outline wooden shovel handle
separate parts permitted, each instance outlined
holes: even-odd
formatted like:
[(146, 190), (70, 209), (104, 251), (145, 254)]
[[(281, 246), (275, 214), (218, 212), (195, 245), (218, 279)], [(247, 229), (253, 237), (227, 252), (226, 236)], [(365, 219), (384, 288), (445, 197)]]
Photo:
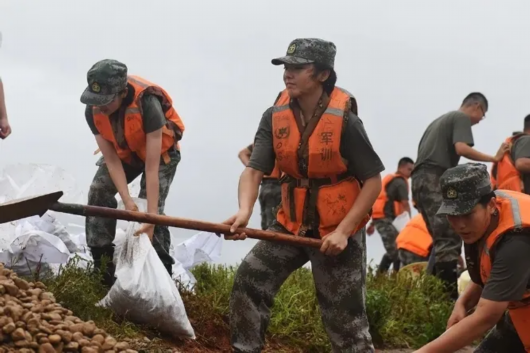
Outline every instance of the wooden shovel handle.
[[(193, 230), (232, 235), (229, 225), (214, 223), (182, 218), (131, 211), (114, 209), (112, 208), (55, 202), (48, 209), (58, 212), (78, 215), (83, 216), (93, 216), (139, 222), (165, 226), (169, 226)], [(275, 232), (259, 230), (250, 228), (237, 228), (236, 233), (244, 233), (250, 238), (279, 242), (316, 248), (321, 248), (322, 242), (318, 239), (308, 238)]]

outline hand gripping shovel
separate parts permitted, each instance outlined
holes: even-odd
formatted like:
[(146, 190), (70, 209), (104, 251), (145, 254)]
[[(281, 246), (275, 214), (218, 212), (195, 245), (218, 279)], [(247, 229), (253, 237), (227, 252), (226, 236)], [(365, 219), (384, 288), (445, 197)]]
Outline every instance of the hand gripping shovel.
[[(231, 235), (230, 229), (229, 225), (213, 223), (195, 220), (138, 212), (114, 209), (105, 207), (91, 206), (76, 204), (62, 203), (58, 201), (63, 195), (62, 191), (32, 197), (14, 200), (6, 203), (0, 204), (0, 224), (36, 215), (43, 216), (49, 209), (57, 212), (85, 216), (93, 216), (160, 225), (221, 234)], [(320, 248), (322, 244), (320, 240), (248, 228), (238, 228), (236, 233), (244, 233), (250, 238), (272, 241), (317, 248)]]

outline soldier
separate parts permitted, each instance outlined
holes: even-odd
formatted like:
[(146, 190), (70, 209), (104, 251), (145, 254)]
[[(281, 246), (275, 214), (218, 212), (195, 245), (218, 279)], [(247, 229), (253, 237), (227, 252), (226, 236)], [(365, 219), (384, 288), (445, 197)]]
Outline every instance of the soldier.
[(511, 149), (504, 154), (502, 159), (497, 163), (493, 163), (491, 171), (491, 179), (494, 189), (510, 190), (530, 194), (530, 115), (527, 115), (524, 120), (524, 130), (521, 132), (515, 132), (504, 141)]
[[(263, 175), (271, 173), (277, 160), (282, 173), (282, 203), (275, 222), (268, 230), (324, 240), (320, 250), (260, 240), (242, 262), (237, 271), (230, 301), (231, 344), (235, 352), (261, 352), (265, 341), (265, 334), (270, 318), (270, 309), (277, 291), (292, 272), (310, 260), (323, 321), (334, 352), (374, 352), (365, 308), (366, 250), (365, 226), (369, 219), (369, 211), (381, 189), (380, 172), (384, 170), (384, 166), (372, 146), (356, 111), (355, 99), (347, 91), (335, 86), (336, 78), (334, 63), (336, 48), (333, 43), (319, 39), (304, 38), (292, 40), (285, 56), (271, 61), (275, 65), (284, 65), (284, 82), (287, 88), (279, 94), (273, 106), (265, 111), (255, 136), (253, 152), (248, 165), (242, 173), (239, 184), (239, 212), (224, 223), (231, 225), (232, 232), (248, 223)], [(246, 234), (234, 234), (230, 239), (244, 239)]]
[(500, 160), (507, 149), (507, 145), (503, 143), (495, 156), (486, 155), (472, 148), (474, 142), (471, 127), (483, 119), (488, 108), (488, 101), (482, 93), (470, 93), (464, 100), (459, 110), (448, 112), (432, 122), (427, 128), (422, 137), (418, 149), (418, 155), (412, 177), (412, 192), (418, 211), (422, 214), (434, 242), (433, 246), (435, 258), (434, 273), (445, 282), (447, 289), (455, 300), (458, 296), (457, 289), (457, 267), (458, 259), (461, 253), (462, 243), (460, 239), (451, 229), (447, 220), (443, 217), (435, 216), (441, 203), (442, 197), (439, 187), (439, 179), (445, 170), (457, 165), (461, 156), (465, 157), (471, 160), (486, 162), (495, 162)]
[(405, 212), (411, 214), (409, 199), (409, 187), (408, 180), (414, 167), (414, 161), (408, 157), (404, 157), (399, 160), (397, 172), (393, 174), (389, 174), (383, 178), (381, 192), (376, 201), (373, 207), (372, 218), (372, 224), (367, 228), (368, 235), (373, 234), (375, 227), (380, 235), (386, 252), (384, 255), (378, 268), (378, 272), (382, 273), (386, 273), (392, 263), (394, 271), (399, 271), (400, 263), (396, 246), (396, 239), (399, 233), (393, 224), (395, 218)]
[(429, 256), (432, 244), (432, 239), (428, 231), (425, 223), (421, 214), (416, 214), (407, 224), (397, 237), (396, 241), (396, 245), (400, 262), (404, 266), (418, 262), (424, 262), (428, 261), (428, 256)]
[[(181, 157), (178, 142), (182, 137), (184, 126), (173, 106), (169, 94), (159, 86), (137, 76), (128, 76), (126, 65), (115, 60), (106, 59), (98, 62), (92, 66), (87, 75), (88, 86), (81, 97), (81, 102), (86, 104), (85, 116), (89, 126), (103, 155), (97, 164), (99, 167), (91, 184), (88, 196), (88, 205), (117, 208), (116, 192), (120, 195), (126, 210), (137, 211), (137, 207), (129, 193), (128, 184), (142, 174), (140, 198), (147, 199), (147, 213), (164, 214), (165, 201)], [(103, 257), (113, 258), (116, 220), (97, 217), (86, 217), (87, 243), (91, 250), (96, 269), (101, 267)], [(143, 224), (136, 234), (144, 233), (148, 235), (162, 262), (170, 274), (174, 261), (169, 253), (170, 237), (168, 227)], [(104, 276), (104, 283), (110, 286), (114, 281), (114, 265), (110, 263)]]
[[(275, 167), (270, 175), (264, 175), (260, 187), (259, 198), (258, 196), (261, 210), (261, 227), (264, 231), (269, 228), (275, 220), (278, 207), (281, 202), (281, 186), (279, 181), (280, 179), (280, 171), (276, 163)], [(248, 166), (253, 148), (253, 143), (240, 151), (238, 157), (245, 166)]]
[[(5, 139), (11, 134), (12, 130), (8, 119), (5, 101), (4, 91), (2, 79), (0, 77), (0, 137), (1, 139)], [(1, 36), (0, 39), (1, 41)]]
[[(443, 199), (438, 214), (446, 217), (451, 227), (461, 238), (465, 244), (465, 255), (471, 282), (456, 303), (447, 324), (447, 331), (441, 336), (417, 351), (419, 353), (432, 353), (455, 352), (481, 338), (491, 329), (494, 328), (482, 342), (475, 351), (479, 353), (507, 352), (519, 353), (530, 352), (530, 241), (530, 196), (512, 191), (498, 190), (493, 193), (486, 166), (478, 163), (472, 163), (457, 166), (446, 171), (439, 180)], [(474, 307), (474, 313), (468, 314)]]

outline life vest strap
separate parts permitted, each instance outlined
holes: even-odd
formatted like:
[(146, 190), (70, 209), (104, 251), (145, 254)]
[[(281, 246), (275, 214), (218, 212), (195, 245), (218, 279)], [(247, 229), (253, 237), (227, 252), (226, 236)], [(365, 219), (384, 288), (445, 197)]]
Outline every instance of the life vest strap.
[(317, 204), (319, 189), (323, 186), (336, 184), (336, 183), (352, 176), (347, 172), (346, 172), (341, 174), (326, 178), (303, 178), (299, 179), (285, 174), (280, 178), (280, 183), (287, 183), (288, 185), (289, 212), (289, 216), (292, 222), (296, 222), (295, 188), (306, 188), (309, 194), (305, 199), (304, 209), (303, 212), (302, 229), (306, 229), (310, 223), (316, 224), (317, 211)]

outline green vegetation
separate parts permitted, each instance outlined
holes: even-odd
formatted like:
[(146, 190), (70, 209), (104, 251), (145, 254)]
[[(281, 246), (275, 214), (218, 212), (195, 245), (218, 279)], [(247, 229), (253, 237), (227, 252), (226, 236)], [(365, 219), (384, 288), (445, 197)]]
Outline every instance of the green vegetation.
[[(366, 301), (371, 333), (377, 346), (397, 348), (404, 347), (416, 348), (435, 338), (443, 332), (452, 308), (452, 304), (443, 292), (441, 282), (434, 277), (422, 275), (416, 278), (401, 275), (381, 276), (374, 276), (371, 268), (367, 280), (367, 292)], [(307, 269), (303, 268), (294, 273), (282, 287), (276, 298), (268, 331), (269, 350), (279, 352), (329, 352), (328, 338), (322, 325), (311, 272)], [(194, 289), (190, 291), (179, 285), (189, 318), (196, 331), (197, 342), (179, 342), (175, 345), (186, 351), (185, 347), (200, 347), (205, 352), (216, 352), (215, 348), (228, 347), (229, 343), (228, 309), (229, 297), (236, 268), (203, 264), (191, 270), (198, 281)], [(115, 317), (110, 311), (93, 305), (104, 296), (105, 290), (99, 283), (99, 278), (89, 269), (76, 268), (75, 260), (60, 269), (59, 276), (40, 278), (63, 306), (67, 307), (84, 320), (94, 320), (98, 326), (118, 337), (133, 337), (146, 334), (153, 339), (154, 333)]]

